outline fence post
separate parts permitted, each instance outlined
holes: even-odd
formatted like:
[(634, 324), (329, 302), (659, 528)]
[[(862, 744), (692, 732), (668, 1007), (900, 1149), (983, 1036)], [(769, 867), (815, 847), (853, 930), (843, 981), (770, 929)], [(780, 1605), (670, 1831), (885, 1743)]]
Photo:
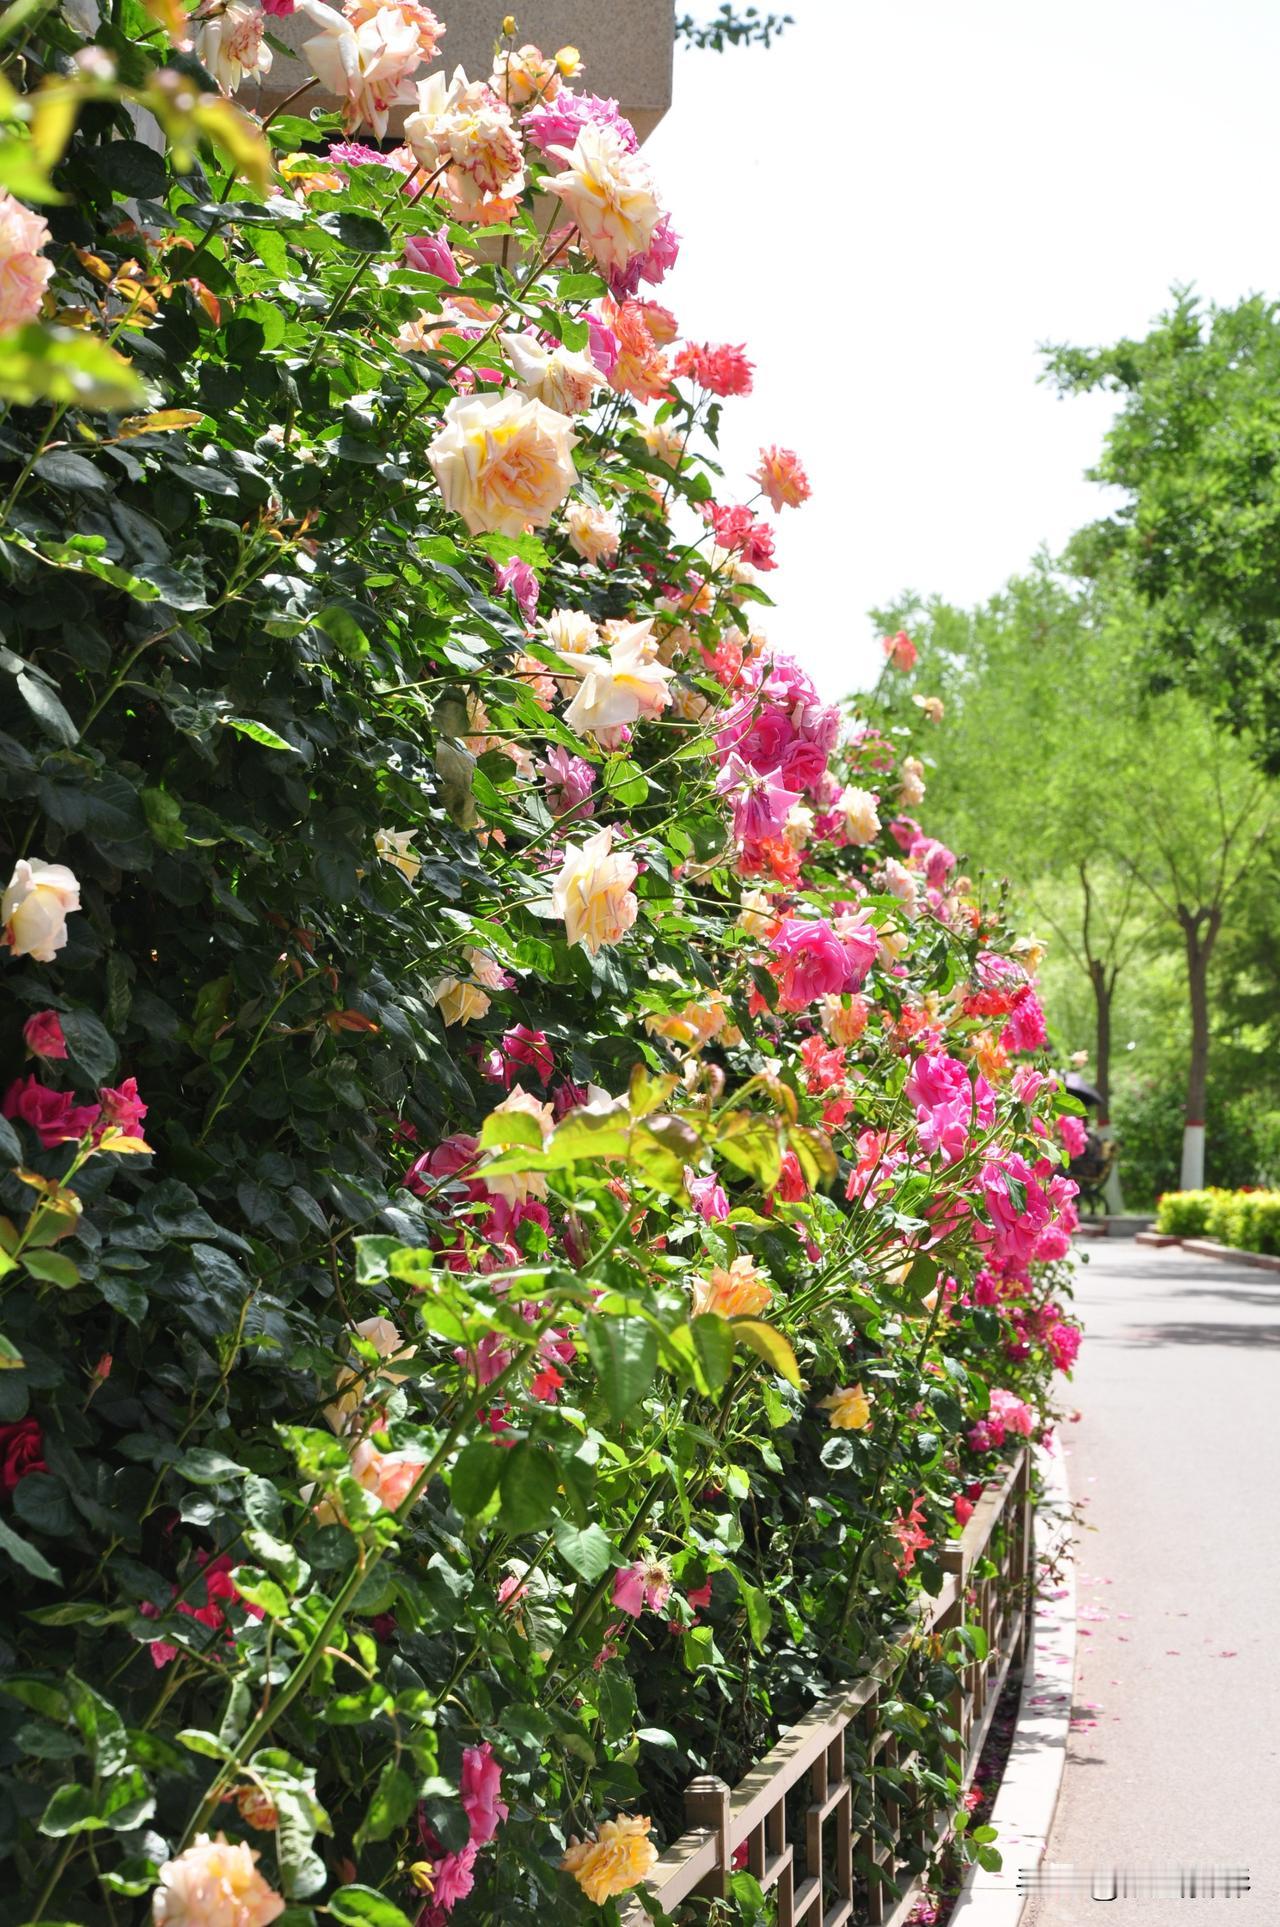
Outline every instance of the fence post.
[(684, 1802), (686, 1826), (711, 1832), (717, 1836), (717, 1868), (694, 1890), (701, 1896), (712, 1898), (727, 1898), (732, 1852), (730, 1837), (731, 1790), (725, 1781), (714, 1775), (703, 1775), (694, 1779), (686, 1789)]

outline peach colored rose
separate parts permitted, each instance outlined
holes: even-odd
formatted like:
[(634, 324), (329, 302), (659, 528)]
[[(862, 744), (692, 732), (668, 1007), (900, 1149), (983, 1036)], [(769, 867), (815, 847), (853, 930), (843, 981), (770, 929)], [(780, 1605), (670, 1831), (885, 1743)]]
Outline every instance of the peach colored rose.
[[(521, 1203), (530, 1197), (541, 1199), (547, 1195), (547, 1178), (540, 1172), (509, 1172), (490, 1177), (481, 1168), (480, 1175), (490, 1195), (502, 1198), (512, 1205)], [(554, 1114), (551, 1107), (516, 1083), (506, 1099), (495, 1108), (494, 1115), (522, 1114), (531, 1118), (538, 1127), (544, 1144), (548, 1141), (554, 1126)]]
[(634, 257), (647, 252), (662, 212), (647, 164), (636, 154), (629, 151), (618, 134), (608, 126), (590, 123), (582, 127), (573, 148), (551, 147), (549, 156), (565, 163), (562, 173), (546, 178), (545, 189), (558, 195), (578, 228), (584, 246), (605, 272), (624, 269)]
[(419, 31), (413, 20), (397, 7), (384, 5), (356, 24), (319, 0), (297, 0), (296, 11), (312, 20), (320, 31), (302, 42), (299, 50), (327, 91), (345, 100), (343, 123), (349, 134), (365, 126), (380, 140), (385, 136), (391, 111), (413, 100), (412, 75), (421, 63)]
[(750, 1257), (743, 1255), (734, 1259), (728, 1268), (714, 1267), (709, 1279), (697, 1278), (693, 1281), (691, 1315), (695, 1317), (713, 1313), (725, 1318), (757, 1315), (766, 1308), (772, 1297), (772, 1287), (759, 1273)]
[(847, 1046), (856, 1042), (865, 1030), (868, 1019), (867, 1005), (858, 995), (852, 995), (847, 998), (838, 995), (823, 998), (821, 1008), (821, 1020), (824, 1031), (833, 1043), (840, 1046)]
[(579, 500), (570, 504), (566, 516), (566, 526), (570, 545), (579, 556), (589, 563), (601, 563), (611, 561), (616, 557), (621, 539), (621, 522), (617, 513)]
[(679, 467), (687, 440), (686, 435), (670, 427), (665, 423), (649, 423), (641, 426), (639, 431), (647, 449), (656, 458), (674, 469)]
[(74, 873), (64, 865), (48, 864), (36, 859), (19, 859), (0, 903), (0, 942), (8, 945), (15, 957), (30, 956), (34, 961), (49, 963), (67, 942), (67, 915), (80, 910), (80, 885)]
[(43, 254), (50, 232), (47, 221), (4, 190), (0, 189), (0, 334), (7, 333), (36, 319), (40, 311), (44, 289), (54, 270), (54, 263)]
[(527, 44), (519, 49), (498, 53), (489, 85), (493, 92), (511, 107), (521, 107), (535, 101), (542, 103), (553, 101), (560, 91), (563, 75), (558, 63), (560, 56), (548, 59), (535, 45)]
[(383, 10), (393, 10), (412, 26), (416, 36), (419, 60), (423, 65), (434, 58), (439, 40), (447, 30), (429, 7), (416, 0), (344, 0), (342, 11), (356, 30), (374, 18)]
[(398, 869), (408, 882), (413, 883), (420, 872), (422, 859), (410, 847), (415, 831), (398, 831), (380, 830), (375, 834), (375, 850), (378, 856)]
[(426, 1462), (408, 1452), (382, 1452), (368, 1440), (362, 1440), (352, 1450), (349, 1470), (364, 1490), (376, 1497), (386, 1510), (396, 1510), (402, 1505), (423, 1471)]
[(496, 532), (515, 537), (532, 527), (547, 527), (574, 484), (576, 476), (571, 452), (577, 440), (568, 419), (540, 402), (511, 393), (487, 393), (452, 400), (445, 411), (441, 427), (428, 449), (428, 458), (447, 507), (461, 516), (471, 534)]
[(587, 354), (543, 343), (531, 334), (504, 334), (501, 339), (524, 393), (559, 413), (568, 416), (581, 413), (590, 407), (595, 390), (602, 384), (602, 376)]
[(164, 1865), (152, 1899), (152, 1917), (155, 1927), (266, 1927), (285, 1910), (285, 1901), (256, 1870), (258, 1854), (245, 1843), (229, 1844), (221, 1833), (214, 1838), (200, 1834), (193, 1845)]
[(428, 999), (439, 1012), (446, 1027), (478, 1021), (487, 1014), (491, 1006), (491, 1000), (477, 984), (450, 974), (445, 974), (434, 982), (427, 991)]
[(561, 1862), (561, 1867), (570, 1872), (589, 1900), (598, 1906), (609, 1898), (630, 1891), (644, 1878), (658, 1858), (657, 1849), (649, 1835), (650, 1822), (646, 1816), (624, 1816), (601, 1824), (596, 1836), (583, 1841), (573, 1839)]
[(495, 198), (510, 200), (521, 194), (525, 184), (523, 149), (508, 106), (483, 82), (468, 82), (460, 66), (448, 82), (441, 71), (418, 83), (418, 107), (405, 121), (405, 138), (419, 165), (430, 175), (447, 166), (447, 183), (463, 214)]
[(616, 945), (633, 925), (638, 913), (638, 901), (631, 887), (640, 871), (631, 856), (613, 851), (614, 829), (601, 829), (584, 843), (566, 845), (562, 868), (553, 882), (553, 902), (556, 911), (564, 920), (569, 945), (581, 943), (594, 957), (602, 947)]
[(271, 71), (273, 52), (264, 39), (265, 17), (259, 7), (245, 4), (243, 0), (228, 0), (221, 10), (203, 19), (194, 34), (194, 47), (200, 62), (213, 77), (224, 94), (233, 95), (247, 77), (261, 77)]
[(920, 708), (928, 721), (936, 724), (942, 722), (945, 711), (943, 698), (916, 693), (912, 695), (912, 702)]
[(924, 780), (924, 766), (918, 758), (909, 757), (904, 759), (901, 769), (900, 790), (899, 795), (901, 803), (907, 807), (914, 807), (923, 801), (926, 791)]

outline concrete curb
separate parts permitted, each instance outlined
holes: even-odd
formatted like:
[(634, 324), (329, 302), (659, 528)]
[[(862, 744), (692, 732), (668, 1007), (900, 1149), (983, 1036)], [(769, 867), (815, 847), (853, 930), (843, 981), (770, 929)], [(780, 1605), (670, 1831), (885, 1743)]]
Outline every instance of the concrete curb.
[(972, 1866), (950, 1917), (949, 1927), (1017, 1927), (1026, 1900), (1017, 1885), (1019, 1871), (1037, 1866), (1045, 1853), (1058, 1798), (1065, 1761), (1074, 1688), (1076, 1633), (1075, 1571), (1070, 1542), (1072, 1521), (1067, 1476), (1060, 1445), (1050, 1453), (1038, 1448), (1034, 1460), (1045, 1492), (1035, 1516), (1035, 1558), (1038, 1573), (1052, 1560), (1061, 1567), (1061, 1580), (1038, 1587), (1028, 1667), (1023, 1685), (1013, 1743), (990, 1820), (998, 1835), (996, 1844), (1003, 1857), (1003, 1868), (993, 1874)]
[(1139, 1233), (1135, 1241), (1140, 1244), (1160, 1248), (1175, 1246), (1194, 1255), (1234, 1262), (1269, 1272), (1280, 1272), (1280, 1256), (1237, 1249), (1207, 1239), (1175, 1237), (1169, 1234)]

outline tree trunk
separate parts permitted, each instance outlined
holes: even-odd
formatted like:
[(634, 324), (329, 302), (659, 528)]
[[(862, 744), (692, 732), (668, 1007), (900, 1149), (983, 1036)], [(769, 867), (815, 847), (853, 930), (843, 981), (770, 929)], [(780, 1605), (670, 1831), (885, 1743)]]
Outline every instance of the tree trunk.
[(1096, 1085), (1102, 1100), (1099, 1125), (1109, 1124), (1111, 1103), (1110, 1074), (1112, 1005), (1115, 985), (1113, 972), (1109, 980), (1104, 961), (1100, 958), (1091, 958), (1088, 965), (1095, 1001), (1095, 1067)]
[(1180, 903), (1176, 911), (1184, 935), (1191, 1023), (1191, 1039), (1181, 1169), (1181, 1189), (1202, 1189), (1205, 1179), (1205, 1117), (1209, 1055), (1208, 968), (1221, 923), (1221, 906), (1203, 907), (1193, 912)]
[[(1111, 1137), (1111, 1087), (1112, 1011), (1117, 973), (1115, 966), (1108, 973), (1104, 959), (1091, 957), (1087, 963), (1095, 1001), (1095, 1083), (1102, 1101), (1097, 1122), (1098, 1135), (1105, 1141)], [(1118, 1161), (1112, 1167), (1105, 1184), (1104, 1195), (1107, 1213), (1113, 1216), (1124, 1216), (1124, 1206)]]

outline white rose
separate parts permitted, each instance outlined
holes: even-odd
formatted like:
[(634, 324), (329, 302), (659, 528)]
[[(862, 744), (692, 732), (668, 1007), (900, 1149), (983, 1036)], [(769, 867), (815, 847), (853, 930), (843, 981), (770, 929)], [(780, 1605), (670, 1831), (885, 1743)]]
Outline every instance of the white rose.
[(81, 909), (79, 881), (68, 867), (35, 860), (19, 859), (0, 903), (1, 940), (9, 946), (15, 957), (28, 955), (36, 962), (53, 962), (55, 954), (67, 943), (66, 916)]

